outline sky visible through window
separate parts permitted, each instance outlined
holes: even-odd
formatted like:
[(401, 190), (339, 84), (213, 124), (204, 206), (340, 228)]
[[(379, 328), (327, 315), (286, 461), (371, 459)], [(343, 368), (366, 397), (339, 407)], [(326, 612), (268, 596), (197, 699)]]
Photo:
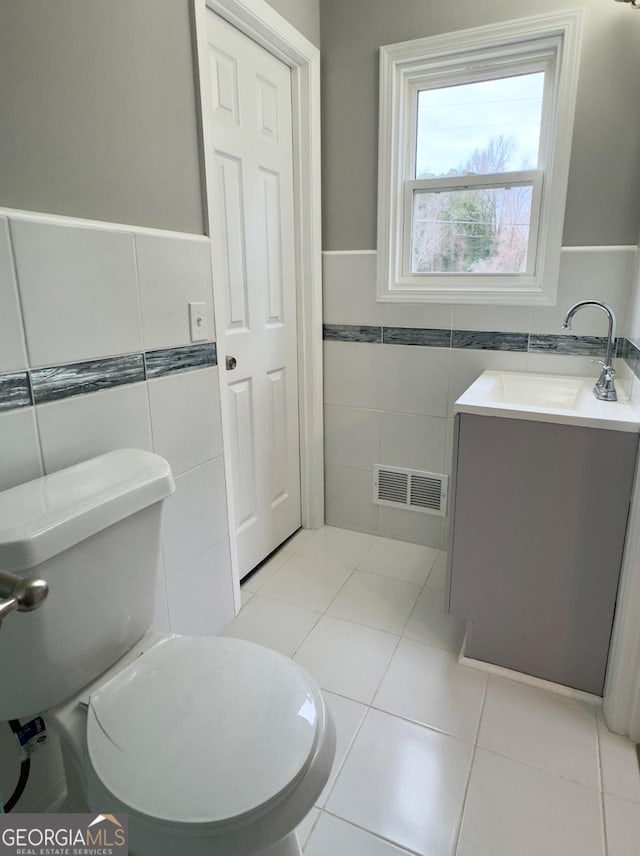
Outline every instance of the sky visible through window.
[(497, 170), (490, 167), (482, 171), (486, 172), (534, 169), (538, 166), (538, 156), (544, 77), (544, 71), (436, 89), (421, 90), (418, 94), (416, 165), (416, 178), (438, 177), (480, 171), (473, 164), (483, 161), (477, 155), (488, 149), (492, 141), (500, 137), (509, 138), (511, 142), (508, 160)]

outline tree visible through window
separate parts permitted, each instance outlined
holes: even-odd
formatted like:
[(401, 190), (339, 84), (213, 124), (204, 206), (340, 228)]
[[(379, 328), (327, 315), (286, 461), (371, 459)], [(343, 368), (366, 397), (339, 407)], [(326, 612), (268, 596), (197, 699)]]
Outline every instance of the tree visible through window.
[[(451, 191), (425, 192), (414, 193), (412, 271), (416, 273), (442, 273), (453, 272), (476, 273), (518, 273), (526, 271), (532, 200), (531, 186), (519, 186), (501, 188), (489, 187)], [(504, 172), (506, 160), (518, 149), (516, 137), (499, 135), (491, 140), (485, 149), (475, 151), (459, 174), (473, 175)]]
[[(526, 271), (532, 209), (532, 184), (512, 186), (504, 185), (509, 173), (532, 171), (538, 168), (538, 162), (544, 82), (544, 71), (416, 91), (415, 167), (413, 177), (423, 182), (414, 192), (411, 271), (418, 274), (441, 273), (522, 273)], [(438, 191), (429, 191), (429, 179), (458, 178), (465, 176), (491, 176), (490, 185), (471, 188), (444, 190), (438, 181)]]

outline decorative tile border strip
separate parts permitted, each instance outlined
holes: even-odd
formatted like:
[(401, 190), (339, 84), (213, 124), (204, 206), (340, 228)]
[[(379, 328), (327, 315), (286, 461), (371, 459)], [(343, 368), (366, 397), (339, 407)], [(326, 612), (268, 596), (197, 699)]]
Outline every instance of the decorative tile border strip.
[(145, 380), (143, 358), (142, 354), (130, 355), (83, 362), (62, 366), (32, 370), (30, 374), (34, 403), (39, 404)]
[(632, 341), (627, 341), (627, 353), (626, 360), (627, 364), (636, 378), (640, 379), (640, 350)]
[(525, 352), (528, 350), (529, 336), (525, 333), (492, 332), (476, 331), (465, 331), (453, 330), (452, 335), (452, 348), (490, 350)]
[(172, 373), (188, 371), (217, 365), (217, 355), (215, 343), (207, 343), (203, 345), (195, 345), (149, 351), (144, 354), (147, 379), (160, 377)]
[(537, 353), (551, 353), (569, 355), (577, 355), (597, 357), (601, 357), (605, 354), (607, 339), (602, 337), (549, 334), (531, 334), (529, 338), (529, 351)]
[[(323, 328), (325, 340), (332, 341), (365, 342), (382, 342), (386, 344), (420, 345), (428, 347), (526, 352), (571, 355), (603, 356), (607, 340), (603, 337), (508, 332), (498, 331), (452, 330), (444, 328), (430, 328), (367, 326), (343, 324), (326, 324)], [(627, 340), (619, 336), (617, 343), (617, 356), (624, 357)]]
[(216, 343), (208, 342), (199, 344), (81, 362), (60, 366), (41, 368), (23, 372), (0, 375), (0, 412), (58, 400), (177, 373), (184, 372), (217, 365)]
[(32, 398), (28, 375), (25, 371), (19, 373), (15, 373), (0, 375), (0, 412), (30, 406), (32, 403)]
[(451, 346), (451, 331), (446, 329), (426, 328), (383, 327), (383, 343), (388, 344), (417, 345), (431, 347), (440, 347), (447, 348)]
[[(325, 341), (366, 342), (448, 348), (540, 353), (549, 353), (559, 355), (586, 356), (603, 358), (606, 346), (606, 338), (602, 337), (555, 334), (519, 333), (495, 331), (450, 330), (445, 328), (426, 328), (369, 326), (342, 324), (327, 324), (322, 327)], [(640, 349), (624, 337), (618, 337), (616, 345), (616, 357), (626, 360), (633, 372), (640, 380)]]
[(366, 342), (382, 342), (382, 327), (378, 326), (360, 325), (323, 324), (323, 339), (329, 341)]

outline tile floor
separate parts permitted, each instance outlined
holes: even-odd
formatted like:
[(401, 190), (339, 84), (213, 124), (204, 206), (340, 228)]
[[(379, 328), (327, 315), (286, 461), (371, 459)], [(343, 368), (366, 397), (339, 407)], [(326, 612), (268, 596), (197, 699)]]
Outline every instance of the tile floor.
[(457, 664), (463, 629), (457, 620), (443, 613), (445, 554), (434, 549), (330, 527), (315, 532), (301, 531), (242, 585), (243, 609), (223, 632), (275, 647), (304, 666), (322, 686), (337, 726), (337, 754), (332, 776), (317, 804), (298, 830), (305, 856), (544, 856), (638, 856), (640, 852), (640, 778), (634, 744), (609, 732), (596, 708)]

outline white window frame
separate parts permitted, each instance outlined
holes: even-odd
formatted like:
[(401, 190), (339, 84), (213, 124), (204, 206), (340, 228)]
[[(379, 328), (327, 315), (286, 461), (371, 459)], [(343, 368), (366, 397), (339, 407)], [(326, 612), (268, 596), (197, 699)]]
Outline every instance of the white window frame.
[[(583, 10), (577, 9), (476, 28), (382, 47), (380, 51), (380, 109), (378, 191), (378, 271), (377, 300), (383, 302), (493, 303), (507, 305), (555, 305), (578, 76)], [(416, 102), (418, 90), (528, 73), (545, 71), (539, 162), (535, 169), (492, 176), (464, 176), (440, 179), (415, 179)], [(520, 274), (472, 273), (413, 273), (411, 269), (412, 219), (413, 197), (415, 190), (454, 190), (472, 186), (500, 187), (529, 183), (533, 189), (527, 270)]]

